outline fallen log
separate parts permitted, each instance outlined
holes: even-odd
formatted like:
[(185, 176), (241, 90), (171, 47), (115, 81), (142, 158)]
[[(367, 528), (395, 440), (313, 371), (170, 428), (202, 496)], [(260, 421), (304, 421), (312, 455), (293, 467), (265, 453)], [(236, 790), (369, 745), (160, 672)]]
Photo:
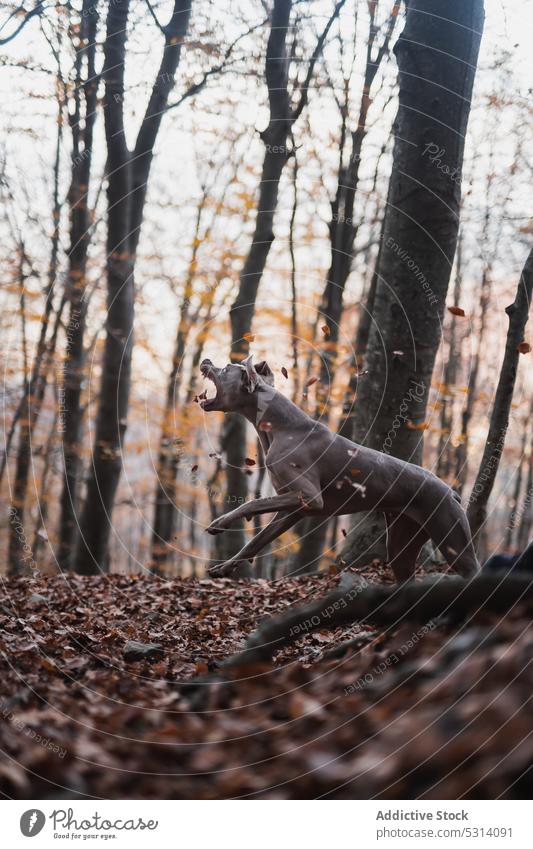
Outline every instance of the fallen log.
[(322, 598), (307, 604), (297, 606), (282, 615), (264, 620), (248, 639), (243, 650), (229, 658), (223, 665), (223, 669), (268, 661), (279, 649), (316, 630), (331, 629), (357, 621), (363, 624), (373, 624), (392, 629), (405, 620), (427, 622), (444, 617), (449, 620), (458, 621), (483, 611), (496, 614), (508, 613), (517, 603), (533, 603), (533, 579), (528, 575), (503, 573), (479, 574), (468, 582), (457, 576), (440, 575), (428, 577), (418, 582), (409, 582), (400, 586), (386, 586), (368, 583), (357, 576), (345, 574), (338, 588)]

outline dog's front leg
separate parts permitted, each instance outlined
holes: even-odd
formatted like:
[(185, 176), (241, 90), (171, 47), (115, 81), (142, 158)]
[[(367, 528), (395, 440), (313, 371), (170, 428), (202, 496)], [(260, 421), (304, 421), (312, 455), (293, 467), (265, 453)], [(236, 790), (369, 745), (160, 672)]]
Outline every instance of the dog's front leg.
[(219, 533), (227, 529), (235, 522), (243, 518), (248, 519), (255, 515), (293, 509), (305, 508), (309, 509), (313, 508), (320, 509), (323, 503), (321, 497), (306, 495), (302, 490), (269, 497), (259, 498), (246, 502), (235, 509), (219, 517), (208, 526), (207, 532), (213, 534)]
[(260, 531), (235, 555), (230, 559), (209, 569), (210, 576), (225, 576), (230, 574), (242, 563), (250, 560), (269, 543), (296, 524), (303, 517), (303, 511), (298, 510), (287, 514), (287, 512), (278, 512), (272, 519), (265, 528)]

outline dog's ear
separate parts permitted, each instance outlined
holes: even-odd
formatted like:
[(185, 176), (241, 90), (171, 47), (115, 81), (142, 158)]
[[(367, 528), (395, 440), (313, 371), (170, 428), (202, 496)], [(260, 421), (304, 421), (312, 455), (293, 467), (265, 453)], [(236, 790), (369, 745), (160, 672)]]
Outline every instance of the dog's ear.
[(258, 384), (258, 376), (253, 364), (253, 355), (251, 354), (241, 362), (244, 370), (242, 380), (242, 385), (245, 391), (252, 393), (254, 392)]
[(266, 361), (261, 361), (255, 365), (255, 370), (269, 385), (274, 386), (274, 374)]

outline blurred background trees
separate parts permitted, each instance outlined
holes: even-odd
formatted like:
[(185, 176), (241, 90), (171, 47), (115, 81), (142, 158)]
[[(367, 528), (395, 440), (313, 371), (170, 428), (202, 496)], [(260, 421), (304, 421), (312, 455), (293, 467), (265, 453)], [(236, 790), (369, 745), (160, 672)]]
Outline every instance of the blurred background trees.
[[(104, 0), (76, 0), (55, 6), (4, 4), (0, 26), (0, 64), (4, 133), (0, 149), (3, 444), (0, 460), (2, 568), (22, 574), (36, 564), (44, 570), (156, 570), (162, 574), (201, 574), (209, 561), (224, 556), (254, 529), (241, 527), (222, 537), (207, 537), (202, 527), (238, 499), (269, 492), (259, 447), (243, 421), (203, 415), (193, 398), (205, 389), (196, 367), (204, 354), (218, 362), (241, 358), (251, 349), (274, 369), (277, 386), (316, 417), (378, 449), (393, 429), (393, 452), (423, 463), (460, 490), (466, 507), (482, 462), (507, 336), (506, 308), (513, 302), (530, 244), (527, 49), (522, 9), (512, 0), (487, 12), (464, 149), (458, 251), (451, 230), (441, 263), (437, 247), (416, 255), (408, 229), (383, 251), (398, 206), (392, 189), (393, 147), (398, 131), (398, 59), (408, 84), (416, 56), (398, 40), (406, 25), (406, 5), (383, 0), (237, 2), (149, 2), (111, 4)], [(523, 548), (533, 528), (530, 353), (526, 328), (521, 344), (501, 459), (482, 521), (481, 551)], [(329, 567), (340, 554), (354, 561), (361, 546), (343, 517), (318, 529), (305, 523), (259, 560), (263, 575)], [(450, 141), (417, 157), (426, 185), (437, 179), (456, 198)], [(392, 372), (386, 375), (380, 360), (391, 302), (412, 299), (402, 340), (390, 350)], [(424, 360), (424, 402), (398, 420), (406, 373), (417, 374)], [(440, 301), (437, 308), (413, 289), (412, 258)], [(467, 47), (449, 24), (438, 31), (455, 56)], [(427, 133), (431, 121), (410, 111), (408, 133)], [(429, 233), (434, 221), (415, 196), (412, 208)]]

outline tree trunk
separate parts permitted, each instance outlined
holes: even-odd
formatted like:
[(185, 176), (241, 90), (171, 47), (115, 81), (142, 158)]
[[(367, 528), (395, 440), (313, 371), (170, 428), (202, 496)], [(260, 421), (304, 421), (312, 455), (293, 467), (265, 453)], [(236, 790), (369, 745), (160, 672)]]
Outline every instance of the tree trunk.
[[(178, 372), (185, 353), (186, 341), (188, 337), (185, 323), (180, 319), (176, 340), (173, 365), (167, 386), (167, 396), (158, 458), (156, 492), (154, 512), (154, 523), (152, 537), (152, 561), (155, 571), (161, 571), (167, 563), (170, 557), (176, 524), (177, 487), (182, 440), (173, 436), (174, 430), (171, 426), (174, 408), (181, 379)], [(205, 343), (205, 333), (201, 330), (197, 337), (191, 362), (191, 374), (184, 404), (184, 433), (187, 429), (187, 410), (193, 399), (196, 376)], [(207, 310), (201, 321), (207, 326), (210, 322), (214, 301), (215, 288), (208, 298)], [(191, 323), (196, 321), (197, 315)]]
[(533, 496), (533, 432), (532, 434), (529, 455), (527, 459), (528, 472), (526, 482), (526, 489), (521, 509), (520, 522), (518, 533), (517, 545), (519, 550), (523, 551), (529, 543), (531, 535), (531, 531), (533, 523), (533, 512), (532, 508)]
[[(384, 56), (388, 51), (398, 11), (398, 5), (394, 4), (383, 43), (374, 58), (372, 54), (377, 32), (375, 21), (376, 3), (369, 3), (369, 31), (366, 48), (366, 63), (360, 100), (357, 127), (351, 134), (351, 151), (347, 166), (343, 167), (343, 150), (345, 131), (341, 132), (341, 145), (336, 195), (331, 205), (331, 219), (329, 225), (331, 260), (322, 300), (322, 317), (327, 328), (320, 352), (320, 378), (317, 388), (317, 405), (316, 416), (327, 423), (329, 416), (328, 396), (332, 388), (335, 374), (340, 325), (342, 319), (344, 291), (352, 266), (354, 244), (359, 227), (359, 221), (355, 221), (355, 205), (359, 180), (359, 171), (363, 144), (367, 131), (367, 118), (371, 100), (372, 86)], [(349, 103), (345, 103), (343, 119), (345, 120)]]
[(518, 466), (515, 475), (514, 487), (510, 511), (504, 541), (504, 550), (508, 553), (512, 553), (512, 543), (518, 523), (518, 507), (522, 485), (523, 470), (527, 436), (527, 422), (523, 421), (524, 430), (522, 439), (520, 456)]
[[(452, 473), (451, 437), (454, 417), (454, 394), (460, 362), (461, 352), (461, 340), (457, 333), (457, 319), (453, 316), (450, 328), (447, 358), (444, 370), (444, 389), (441, 395), (440, 428), (436, 474), (452, 485), (454, 483), (448, 479)], [(460, 237), (458, 242), (456, 271), (453, 298), (455, 305), (461, 305), (462, 279), (461, 244)]]
[[(95, 69), (98, 10), (91, 0), (83, 0), (81, 19), (80, 42), (76, 55), (75, 110), (71, 123), (73, 141), (71, 182), (68, 201), (70, 212), (70, 242), (68, 280), (69, 315), (66, 336), (66, 348), (63, 377), (64, 381), (60, 405), (63, 411), (60, 420), (60, 431), (63, 435), (64, 473), (59, 527), (58, 564), (63, 571), (70, 569), (77, 530), (77, 513), (81, 465), (81, 441), (83, 413), (81, 403), (82, 384), (84, 373), (84, 343), (86, 316), (86, 269), (91, 220), (87, 204), (91, 172), (94, 125), (96, 118), (98, 80)], [(81, 133), (81, 95), (83, 91), (84, 99), (83, 131)], [(85, 78), (82, 78), (81, 67), (85, 55), (87, 64)]]
[[(497, 237), (494, 241), (490, 236), (490, 222), (493, 212), (494, 202), (491, 196), (491, 187), (493, 182), (495, 170), (494, 159), (495, 153), (493, 144), (489, 153), (488, 172), (485, 183), (485, 208), (482, 232), (481, 254), (483, 262), (480, 295), (480, 322), (477, 337), (477, 348), (469, 375), (466, 399), (461, 418), (461, 438), (456, 451), (455, 462), (455, 488), (461, 496), (468, 474), (469, 431), (476, 400), (477, 386), (486, 327), (492, 288), (492, 272), (493, 264), (498, 256), (501, 227)], [(503, 218), (505, 206), (501, 212)]]
[(182, 43), (188, 28), (191, 10), (190, 0), (175, 0), (171, 20), (163, 29), (165, 40), (163, 56), (132, 155), (127, 147), (124, 124), (124, 80), (129, 0), (121, 5), (111, 3), (108, 10), (103, 75), (105, 82), (104, 115), (108, 157), (108, 204), (107, 269), (108, 307), (105, 344), (91, 468), (80, 524), (80, 538), (76, 553), (76, 568), (82, 574), (93, 574), (106, 569), (112, 510), (122, 468), (122, 449), (126, 428), (129, 402), (134, 310), (134, 268), (154, 147), (180, 58)]
[[(330, 413), (329, 400), (336, 372), (340, 328), (343, 311), (344, 291), (351, 271), (353, 259), (353, 249), (359, 226), (355, 219), (355, 205), (359, 180), (359, 170), (364, 140), (367, 132), (367, 119), (371, 98), (372, 86), (384, 56), (388, 50), (399, 7), (394, 4), (383, 43), (374, 58), (373, 51), (377, 30), (375, 23), (376, 4), (369, 3), (369, 30), (366, 48), (366, 62), (360, 101), (357, 127), (351, 134), (351, 150), (348, 164), (344, 166), (344, 150), (349, 104), (349, 85), (346, 89), (346, 98), (341, 111), (342, 120), (339, 149), (339, 165), (336, 195), (331, 204), (331, 216), (329, 228), (331, 260), (322, 297), (321, 316), (323, 323), (323, 340), (320, 350), (320, 374), (316, 392), (316, 404), (315, 417), (325, 424), (329, 423)], [(318, 521), (313, 516), (301, 522), (297, 529), (302, 540), (291, 565), (291, 574), (311, 573), (317, 570), (324, 549), (329, 519)], [(369, 294), (372, 298), (372, 282)]]
[[(230, 310), (231, 332), (231, 348), (230, 357), (232, 362), (241, 362), (249, 353), (249, 339), (255, 308), (257, 293), (274, 237), (273, 225), (278, 199), (279, 184), (283, 170), (288, 160), (288, 140), (291, 127), (289, 97), (287, 89), (289, 66), (286, 43), (293, 0), (275, 0), (272, 14), (271, 27), (266, 53), (265, 76), (269, 96), (270, 118), (267, 128), (261, 135), (265, 148), (261, 177), (257, 214), (252, 242), (240, 276), (238, 294)], [(223, 441), (226, 446), (226, 488), (225, 503), (229, 506), (241, 503), (247, 496), (247, 481), (243, 471), (246, 454), (246, 420), (235, 413), (225, 416)], [(245, 540), (243, 522), (234, 525), (221, 542), (225, 560), (243, 547)]]
[[(52, 215), (53, 219), (53, 228), (47, 284), (45, 290), (45, 303), (35, 355), (30, 376), (25, 370), (25, 379), (20, 409), (19, 432), (12, 498), (12, 511), (16, 511), (17, 523), (13, 521), (9, 523), (8, 563), (8, 575), (15, 575), (28, 573), (28, 555), (24, 551), (23, 537), (17, 531), (17, 527), (23, 527), (29, 476), (32, 463), (32, 439), (40, 414), (46, 391), (48, 373), (55, 350), (60, 319), (64, 304), (62, 303), (58, 309), (50, 340), (46, 340), (53, 311), (53, 298), (58, 269), (60, 221), (60, 166), (62, 139), (63, 113), (64, 104), (62, 98), (58, 98), (58, 127), (56, 140), (53, 179), (54, 186)], [(7, 464), (9, 446), (6, 445), (4, 462)], [(23, 270), (21, 266), (21, 284), (24, 288)], [(60, 80), (58, 75), (57, 86), (60, 91)], [(22, 263), (24, 260), (24, 252), (22, 251)]]
[[(379, 263), (373, 325), (371, 329), (366, 360), (368, 375), (361, 379), (355, 413), (356, 438), (371, 447), (415, 463), (422, 461), (424, 423), (431, 379), (440, 335), (459, 224), (461, 172), (466, 128), (483, 23), (483, 0), (466, 3), (456, 0), (447, 3), (445, 20), (438, 0), (424, 0), (415, 6), (408, 4), (405, 29), (395, 46), (399, 70), (399, 107), (394, 127), (395, 140), (392, 169)], [(351, 563), (360, 556), (370, 559), (376, 532), (353, 529), (340, 557)], [(374, 552), (384, 557), (383, 539)]]
[(528, 320), (533, 286), (533, 248), (528, 257), (521, 275), (515, 300), (506, 310), (509, 320), (509, 325), (505, 351), (494, 401), (486, 443), (476, 480), (469, 501), (467, 513), (475, 543), (479, 541), (479, 536), (487, 517), (487, 504), (493, 488), (507, 432), (520, 352), (518, 347), (524, 340), (525, 327)]
[[(293, 0), (274, 0), (270, 33), (266, 52), (265, 73), (270, 108), (269, 123), (261, 137), (265, 145), (256, 221), (252, 242), (240, 276), (239, 291), (230, 311), (231, 329), (231, 362), (241, 362), (249, 353), (249, 337), (255, 310), (257, 293), (274, 237), (273, 225), (278, 201), (279, 182), (290, 155), (288, 143), (293, 126), (307, 104), (309, 89), (316, 62), (321, 53), (330, 29), (346, 0), (339, 0), (315, 45), (296, 107), (291, 108), (288, 87), (290, 60), (287, 49), (287, 38)], [(243, 467), (246, 454), (246, 421), (238, 415), (230, 414), (225, 416), (223, 442), (226, 446), (226, 505), (238, 504), (246, 500), (248, 489)], [(230, 533), (226, 533), (221, 543), (224, 559), (228, 559), (244, 546), (245, 538), (243, 523), (235, 523)]]

